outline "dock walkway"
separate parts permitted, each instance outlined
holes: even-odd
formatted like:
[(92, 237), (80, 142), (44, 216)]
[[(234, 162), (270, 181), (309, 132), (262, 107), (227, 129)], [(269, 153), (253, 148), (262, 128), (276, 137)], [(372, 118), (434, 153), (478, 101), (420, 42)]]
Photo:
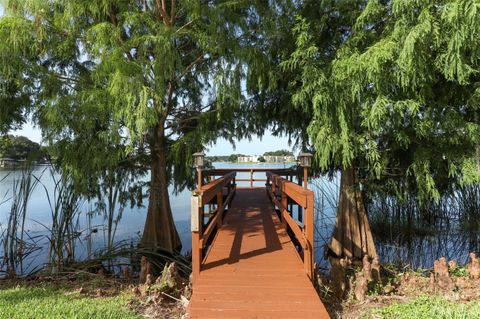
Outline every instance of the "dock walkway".
[(252, 188), (238, 188), (226, 214), (201, 265), (201, 272), (193, 286), (193, 293), (188, 310), (190, 318), (223, 318), (227, 319), (242, 318), (330, 318), (327, 313), (306, 272), (301, 258), (276, 213), (265, 188)]

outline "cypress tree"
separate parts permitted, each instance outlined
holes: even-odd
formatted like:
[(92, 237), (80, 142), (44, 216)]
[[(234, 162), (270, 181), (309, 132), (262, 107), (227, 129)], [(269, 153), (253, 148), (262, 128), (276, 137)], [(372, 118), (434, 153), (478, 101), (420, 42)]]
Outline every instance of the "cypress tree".
[(124, 0), (76, 1), (6, 0), (6, 15), (0, 19), (0, 66), (3, 96), (15, 100), (15, 104), (1, 100), (21, 113), (31, 104), (34, 121), (41, 127), (45, 139), (55, 145), (65, 171), (81, 184), (94, 173), (117, 165), (131, 156), (146, 153), (151, 171), (148, 211), (141, 245), (151, 249), (161, 249), (172, 252), (179, 249), (181, 245), (173, 220), (169, 199), (168, 187), (172, 183), (177, 190), (193, 183), (191, 155), (219, 136), (231, 139), (236, 126), (236, 118), (245, 101), (243, 87), (255, 78), (249, 75), (246, 67), (261, 59), (262, 52), (255, 43), (261, 42), (260, 22), (269, 10), (269, 4), (262, 1)]
[[(473, 0), (433, 1), (387, 1), (371, 0), (351, 6), (361, 10), (341, 11), (340, 1), (333, 10), (320, 10), (317, 16), (305, 13), (299, 15), (294, 30), (296, 49), (283, 64), (288, 72), (295, 75), (290, 81), (293, 104), (313, 112), (308, 128), (308, 137), (316, 151), (316, 162), (322, 170), (334, 165), (348, 171), (361, 169), (362, 177), (371, 181), (399, 176), (414, 184), (408, 189), (416, 191), (422, 201), (439, 198), (443, 184), (470, 184), (479, 182), (475, 151), (480, 141), (479, 113), (480, 13), (480, 4)], [(356, 223), (345, 223), (340, 204), (334, 236), (328, 248), (338, 257), (364, 257), (354, 252), (365, 245), (357, 235), (369, 230), (367, 221), (362, 228)], [(339, 40), (333, 55), (325, 54), (321, 28), (329, 29), (325, 22), (330, 18), (338, 20), (343, 16), (352, 22), (336, 32)], [(343, 196), (344, 184), (339, 202), (350, 197)], [(304, 7), (312, 6), (309, 1), (304, 1)], [(364, 218), (360, 213), (358, 220)], [(354, 187), (353, 193), (359, 190)]]

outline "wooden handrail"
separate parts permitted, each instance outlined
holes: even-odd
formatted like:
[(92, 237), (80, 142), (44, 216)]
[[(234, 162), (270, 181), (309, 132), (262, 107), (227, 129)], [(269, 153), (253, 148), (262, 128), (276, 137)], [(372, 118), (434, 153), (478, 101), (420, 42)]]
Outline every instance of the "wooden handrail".
[(286, 176), (295, 175), (296, 173), (295, 171), (289, 168), (226, 168), (222, 169), (215, 169), (204, 172), (208, 175), (217, 176), (222, 176), (232, 172), (251, 172), (249, 171), (258, 172), (270, 172), (280, 176)]
[(235, 179), (236, 174), (235, 172), (231, 172), (209, 183), (204, 185), (199, 189), (194, 190), (194, 193), (202, 197), (202, 204), (204, 205), (208, 203), (216, 196), (217, 192), (228, 184)]
[(206, 172), (207, 176), (225, 176), (233, 172), (246, 173), (251, 173), (248, 179), (242, 178), (244, 179), (236, 179), (236, 181), (241, 182), (249, 182), (250, 187), (252, 188), (254, 182), (267, 182), (268, 179), (262, 179), (254, 178), (254, 173), (261, 172), (265, 173), (270, 172), (280, 176), (291, 176), (295, 175), (295, 170), (284, 168), (286, 169), (258, 168), (230, 168), (228, 169), (214, 169)]
[[(236, 172), (231, 172), (223, 176), (204, 185), (200, 189), (196, 189), (192, 192), (191, 203), (191, 220), (192, 242), (192, 267), (193, 283), (197, 279), (200, 273), (203, 259), (203, 251), (215, 229), (221, 227), (225, 210), (232, 200), (236, 189), (235, 180)], [(204, 206), (211, 203), (216, 198), (217, 209), (212, 212), (204, 231)], [(223, 189), (227, 187), (227, 198), (223, 200)]]
[[(250, 181), (250, 187), (253, 187), (253, 181), (266, 181), (267, 191), (273, 204), (279, 208), (283, 227), (291, 230), (303, 249), (303, 259), (305, 270), (308, 276), (313, 280), (314, 236), (314, 196), (313, 192), (302, 187), (281, 177), (276, 171), (285, 176), (291, 176), (292, 171), (283, 169), (277, 170), (255, 169), (224, 169), (211, 171), (209, 176), (218, 176), (217, 174), (224, 173), (221, 177), (210, 181), (199, 189), (193, 190), (192, 197), (191, 225), (192, 229), (192, 265), (193, 283), (197, 279), (201, 271), (204, 250), (215, 230), (221, 227), (224, 213), (234, 196), (236, 189), (236, 181)], [(305, 220), (303, 225), (299, 223), (291, 216), (288, 207), (291, 203), (295, 203), (305, 211)], [(204, 226), (204, 206), (216, 202), (216, 209), (210, 215), (208, 222)], [(236, 179), (236, 172), (250, 172), (250, 179)], [(267, 179), (253, 179), (253, 172), (266, 172)], [(223, 196), (225, 187), (227, 191), (225, 201)], [(277, 190), (280, 194), (280, 201), (277, 197)]]
[[(303, 259), (305, 270), (310, 279), (313, 280), (314, 237), (314, 192), (306, 189), (271, 172), (267, 172), (267, 191), (273, 203), (280, 210), (283, 227), (291, 229), (303, 249)], [(295, 221), (288, 210), (287, 204), (289, 198), (294, 202), (305, 210), (305, 221), (302, 227)], [(281, 201), (277, 199), (277, 189), (280, 193)]]

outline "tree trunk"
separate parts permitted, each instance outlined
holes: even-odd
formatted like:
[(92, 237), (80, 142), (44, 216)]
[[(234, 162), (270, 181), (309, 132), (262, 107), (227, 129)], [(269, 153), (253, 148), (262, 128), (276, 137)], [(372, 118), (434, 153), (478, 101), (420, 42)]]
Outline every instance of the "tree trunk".
[(369, 224), (361, 192), (358, 186), (358, 178), (355, 170), (352, 166), (342, 171), (340, 189), (339, 203), (337, 210), (336, 223), (331, 240), (328, 245), (328, 253), (331, 257), (338, 258), (347, 258), (351, 260), (362, 260), (366, 254), (373, 259), (377, 257), (372, 235)]
[[(478, 143), (477, 142), (476, 148), (476, 152), (477, 170), (479, 174), (480, 172), (480, 144)], [(476, 125), (480, 125), (479, 113), (478, 110), (475, 114), (475, 122), (478, 124)]]
[(148, 211), (143, 234), (140, 246), (155, 251), (160, 249), (170, 252), (179, 252), (182, 245), (177, 231), (174, 222), (169, 200), (168, 186), (167, 161), (167, 147), (163, 126), (158, 125), (155, 130), (151, 143), (151, 152), (152, 162), (149, 201)]

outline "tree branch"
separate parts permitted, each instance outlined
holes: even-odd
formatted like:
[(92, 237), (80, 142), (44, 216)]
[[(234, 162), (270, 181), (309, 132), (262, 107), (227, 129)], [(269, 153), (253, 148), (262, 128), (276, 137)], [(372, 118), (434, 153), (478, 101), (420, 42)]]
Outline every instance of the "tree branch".
[(186, 74), (198, 63), (203, 60), (207, 60), (204, 58), (204, 54), (202, 53), (184, 69), (178, 78), (177, 76), (177, 80), (182, 78)]
[(166, 11), (166, 7), (165, 0), (161, 0), (161, 2), (160, 4), (160, 0), (156, 0), (157, 8), (158, 8), (160, 13), (160, 17), (164, 23), (165, 25), (171, 27), (169, 19), (170, 20)]
[(175, 6), (176, 2), (175, 0), (171, 0), (170, 21), (170, 25), (173, 26), (175, 22), (176, 15), (175, 14)]

